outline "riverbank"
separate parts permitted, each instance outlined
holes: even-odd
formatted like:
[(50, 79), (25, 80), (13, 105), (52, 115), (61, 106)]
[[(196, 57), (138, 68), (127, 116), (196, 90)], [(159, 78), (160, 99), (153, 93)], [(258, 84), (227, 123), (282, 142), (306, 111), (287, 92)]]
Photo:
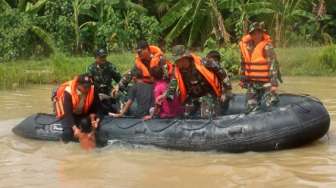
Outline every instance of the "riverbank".
[[(21, 60), (10, 62), (0, 64), (0, 89), (8, 89), (20, 87), (30, 84), (42, 84), (59, 83), (69, 79), (75, 75), (85, 72), (88, 65), (95, 60), (91, 57), (70, 57), (62, 55), (55, 55), (51, 57), (39, 60)], [(283, 76), (336, 76), (336, 50), (334, 54), (335, 47), (326, 47), (310, 48), (294, 48), (278, 49), (276, 50)], [(120, 72), (124, 73), (128, 69), (132, 67), (134, 59), (134, 54), (130, 53), (110, 54), (108, 60), (115, 64)], [(232, 62), (230, 68), (234, 69), (239, 66), (240, 59), (239, 58), (238, 50), (231, 50), (223, 51), (222, 49), (224, 62)]]
[[(0, 64), (0, 89), (11, 89), (25, 86), (31, 84), (53, 84), (60, 83), (71, 78), (75, 75), (79, 74), (84, 73), (89, 65), (95, 61), (92, 57), (70, 57), (62, 55), (56, 55), (49, 58), (38, 60), (22, 60), (4, 63)], [(125, 72), (132, 64), (134, 58), (132, 53), (124, 53), (122, 54), (111, 54), (108, 58), (108, 60), (114, 63), (117, 67), (120, 72)]]

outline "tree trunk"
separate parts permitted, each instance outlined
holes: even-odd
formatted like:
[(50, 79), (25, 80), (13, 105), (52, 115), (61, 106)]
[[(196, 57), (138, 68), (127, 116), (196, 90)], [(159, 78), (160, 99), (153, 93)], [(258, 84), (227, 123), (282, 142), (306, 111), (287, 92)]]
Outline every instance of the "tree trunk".
[(243, 33), (244, 35), (248, 34), (248, 27), (249, 27), (248, 23), (248, 19), (245, 15), (245, 18), (243, 20)]
[(220, 38), (224, 39), (224, 43), (225, 45), (229, 43), (230, 41), (230, 35), (226, 30), (224, 23), (224, 20), (222, 15), (218, 9), (215, 1), (214, 0), (210, 0), (212, 9), (214, 14), (214, 16), (217, 22), (217, 26), (216, 28), (218, 35), (219, 33)]
[(279, 13), (276, 13), (275, 18), (275, 45), (278, 46), (280, 45), (281, 37), (281, 33), (280, 22)]
[(74, 24), (75, 36), (75, 52), (78, 54), (80, 51), (80, 32), (78, 19), (79, 13), (79, 0), (74, 0), (73, 4), (74, 18), (74, 22), (73, 26)]

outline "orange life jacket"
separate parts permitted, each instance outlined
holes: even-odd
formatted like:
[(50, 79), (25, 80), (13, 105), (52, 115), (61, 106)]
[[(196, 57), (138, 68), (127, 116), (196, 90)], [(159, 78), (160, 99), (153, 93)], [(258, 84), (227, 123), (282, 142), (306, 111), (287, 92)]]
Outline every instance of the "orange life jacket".
[[(152, 68), (156, 66), (160, 65), (160, 61), (163, 55), (163, 53), (160, 48), (152, 45), (148, 47), (152, 56), (149, 66), (149, 68)], [(138, 56), (140, 55), (136, 55), (135, 66), (140, 70), (141, 70), (144, 80), (153, 81), (153, 80), (148, 69), (141, 60), (142, 59)], [(173, 73), (173, 65), (170, 61), (166, 60), (165, 64), (167, 64), (167, 67), (168, 75), (172, 75)]]
[(266, 82), (270, 82), (270, 67), (269, 63), (266, 58), (264, 53), (264, 49), (266, 45), (272, 42), (270, 36), (265, 33), (263, 35), (263, 40), (257, 44), (252, 53), (250, 54), (249, 50), (247, 48), (248, 43), (251, 42), (252, 38), (249, 34), (244, 36), (239, 44), (241, 53), (243, 58), (242, 65), (242, 70), (241, 75), (245, 80), (249, 81)]
[[(197, 71), (203, 76), (210, 85), (216, 95), (216, 96), (220, 97), (222, 93), (221, 88), (220, 82), (216, 75), (205, 67), (201, 62), (201, 58), (198, 56), (194, 54), (191, 54), (193, 61)], [(179, 89), (180, 95), (180, 99), (181, 103), (184, 103), (187, 98), (187, 89), (184, 82), (182, 75), (178, 67), (176, 65), (175, 70), (175, 77), (177, 81)]]
[[(63, 83), (57, 90), (56, 93), (55, 100), (56, 114), (57, 118), (62, 118), (64, 115), (64, 93), (69, 86), (70, 88), (70, 94), (72, 98), (72, 103), (73, 111), (75, 111), (78, 107), (80, 103), (80, 98), (77, 93), (77, 85), (78, 83), (77, 78), (78, 80), (77, 76), (74, 80)], [(82, 111), (82, 113), (87, 114), (93, 102), (94, 98), (94, 86), (92, 85), (88, 92), (87, 96), (86, 97)]]

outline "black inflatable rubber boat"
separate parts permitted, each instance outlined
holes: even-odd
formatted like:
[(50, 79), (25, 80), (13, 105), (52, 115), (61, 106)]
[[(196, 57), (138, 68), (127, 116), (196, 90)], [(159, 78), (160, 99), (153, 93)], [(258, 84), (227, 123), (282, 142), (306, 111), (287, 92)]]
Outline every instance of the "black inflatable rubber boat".
[[(307, 96), (301, 96), (289, 94), (281, 94), (279, 103), (271, 109), (245, 115), (245, 95), (235, 95), (223, 111), (225, 115), (211, 119), (155, 119), (148, 121), (132, 118), (121, 118), (115, 119), (107, 117), (101, 122), (101, 127), (97, 135), (98, 139), (105, 142), (115, 140), (127, 143), (141, 145), (151, 145), (164, 148), (168, 148), (180, 150), (201, 151), (214, 150), (232, 152), (255, 151), (266, 151), (297, 147), (314, 141), (324, 136), (328, 131), (330, 124), (330, 118), (328, 112), (320, 101), (314, 98)], [(13, 129), (14, 133), (26, 138), (55, 141), (59, 140), (62, 130), (60, 122), (56, 120), (55, 116), (46, 114), (35, 114), (25, 119)]]

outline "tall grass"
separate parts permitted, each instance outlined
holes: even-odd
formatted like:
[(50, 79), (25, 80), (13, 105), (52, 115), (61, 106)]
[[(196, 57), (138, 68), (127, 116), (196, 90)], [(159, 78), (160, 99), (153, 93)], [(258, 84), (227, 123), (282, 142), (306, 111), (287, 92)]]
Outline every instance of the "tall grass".
[[(28, 84), (42, 84), (59, 83), (72, 78), (76, 75), (85, 72), (89, 64), (93, 63), (94, 59), (91, 57), (70, 57), (62, 55), (56, 55), (52, 57), (40, 60), (23, 60), (12, 62), (8, 62), (0, 64), (0, 89), (7, 89), (19, 87), (22, 87)], [(280, 63), (281, 71), (284, 76), (336, 76), (336, 46), (326, 46), (328, 47), (290, 48), (277, 49), (276, 52)], [(134, 60), (134, 54), (130, 53), (121, 53), (119, 54), (113, 54), (109, 55), (108, 60), (114, 64), (121, 73), (123, 73), (133, 66)], [(230, 50), (221, 50), (223, 57), (223, 62), (235, 68), (238, 66), (240, 61), (238, 49), (234, 48)], [(203, 51), (201, 55), (205, 54)]]
[(336, 72), (331, 70), (322, 60), (321, 62), (321, 56), (322, 52), (327, 48), (325, 47), (300, 47), (296, 48), (285, 48), (276, 50), (278, 59), (280, 64), (282, 74), (289, 76), (335, 76)]
[[(27, 86), (25, 85), (29, 84), (41, 84), (60, 83), (64, 81), (68, 80), (72, 78), (76, 75), (86, 72), (87, 68), (95, 60), (91, 57), (69, 57), (62, 55), (55, 55), (55, 56), (41, 60), (28, 60), (26, 61), (22, 60), (13, 62), (8, 62), (0, 64), (0, 89), (8, 89)], [(126, 71), (133, 64), (134, 56), (129, 53), (125, 53), (121, 54), (111, 54), (107, 59), (116, 65), (118, 70), (122, 73)]]
[(336, 71), (336, 45), (330, 45), (323, 49), (322, 52), (320, 56), (320, 60), (323, 64), (329, 68), (330, 68), (329, 71), (334, 72)]

